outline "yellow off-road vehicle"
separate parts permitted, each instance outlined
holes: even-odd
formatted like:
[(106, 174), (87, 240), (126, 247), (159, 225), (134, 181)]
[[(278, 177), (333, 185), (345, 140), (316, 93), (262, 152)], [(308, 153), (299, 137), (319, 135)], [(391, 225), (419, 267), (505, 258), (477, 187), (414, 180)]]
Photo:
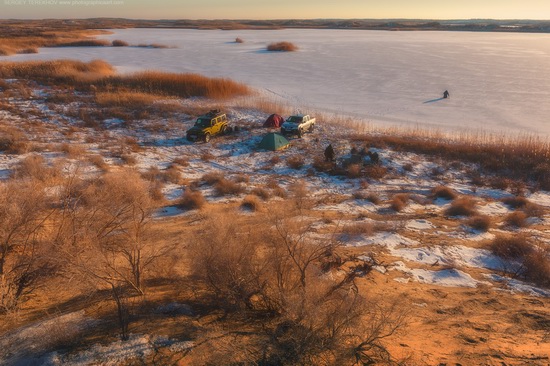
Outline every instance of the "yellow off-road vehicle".
[(198, 118), (193, 127), (186, 132), (187, 140), (192, 141), (196, 141), (201, 140), (205, 142), (209, 142), (211, 137), (218, 134), (224, 134), (230, 132), (230, 128), (228, 125), (227, 115), (218, 110), (211, 110), (210, 112)]

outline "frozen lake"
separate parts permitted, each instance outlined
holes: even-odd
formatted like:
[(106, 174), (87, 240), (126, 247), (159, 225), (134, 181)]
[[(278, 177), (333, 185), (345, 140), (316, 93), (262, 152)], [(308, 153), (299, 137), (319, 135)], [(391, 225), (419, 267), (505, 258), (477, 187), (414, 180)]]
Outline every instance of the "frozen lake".
[[(125, 40), (131, 44), (158, 43), (176, 47), (167, 49), (146, 49), (134, 47), (114, 48), (59, 48), (41, 49), (39, 54), (4, 57), (10, 60), (67, 58), (86, 60), (103, 59), (116, 66), (121, 72), (154, 69), (176, 72), (192, 72), (214, 77), (226, 77), (243, 82), (294, 105), (297, 110), (335, 112), (377, 123), (452, 129), (486, 130), (514, 135), (527, 134), (550, 135), (550, 34), (447, 32), (402, 32), (347, 30), (241, 30), (237, 31), (197, 30), (125, 29), (101, 38)], [(266, 45), (276, 41), (289, 41), (300, 47), (297, 52), (281, 53), (265, 52)], [(438, 100), (446, 88), (450, 93), (451, 99)], [(239, 44), (234, 42), (237, 36), (246, 42)]]

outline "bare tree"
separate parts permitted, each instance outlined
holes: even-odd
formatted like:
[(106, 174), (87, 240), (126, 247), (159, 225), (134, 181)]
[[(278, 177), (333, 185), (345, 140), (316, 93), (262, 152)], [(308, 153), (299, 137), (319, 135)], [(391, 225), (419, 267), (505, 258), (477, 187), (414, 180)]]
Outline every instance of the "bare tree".
[[(233, 308), (246, 311), (242, 328), (248, 330), (217, 332), (198, 341), (190, 353), (204, 364), (314, 365), (367, 364), (375, 363), (392, 364), (393, 360), (384, 345), (384, 339), (392, 335), (403, 326), (406, 312), (398, 307), (367, 299), (359, 293), (355, 281), (358, 271), (353, 265), (340, 266), (337, 273), (323, 263), (331, 262), (343, 264), (346, 260), (337, 256), (338, 243), (330, 236), (314, 235), (311, 219), (303, 215), (303, 209), (296, 206), (296, 210), (282, 211), (260, 218), (257, 223), (249, 223), (245, 229), (228, 223), (222, 228), (219, 220), (208, 220), (198, 235), (193, 258), (195, 276), (201, 280), (221, 304), (244, 304)], [(258, 321), (262, 326), (254, 326)], [(226, 359), (227, 364), (219, 360)]]
[(137, 172), (128, 170), (118, 172), (114, 172), (89, 182), (81, 181), (76, 176), (68, 180), (63, 195), (63, 209), (58, 226), (57, 245), (64, 252), (67, 266), (77, 273), (82, 275), (97, 287), (110, 289), (116, 304), (123, 338), (127, 333), (128, 310), (125, 304), (128, 296), (144, 294), (144, 277), (155, 261), (164, 256), (171, 250), (170, 246), (155, 242), (148, 231), (155, 207), (149, 193), (148, 183), (141, 179)]
[(0, 311), (8, 311), (16, 308), (24, 296), (32, 293), (41, 280), (45, 279), (53, 268), (46, 256), (45, 223), (51, 213), (46, 196), (43, 185), (33, 180), (11, 180), (5, 183), (0, 183)]

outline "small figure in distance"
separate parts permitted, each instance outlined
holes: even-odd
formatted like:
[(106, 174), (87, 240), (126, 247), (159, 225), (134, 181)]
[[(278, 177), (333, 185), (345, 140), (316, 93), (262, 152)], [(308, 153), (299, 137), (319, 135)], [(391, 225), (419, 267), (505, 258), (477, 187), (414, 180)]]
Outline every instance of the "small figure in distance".
[(446, 99), (450, 97), (450, 95), (448, 91), (446, 89), (443, 94), (443, 98)]
[(326, 161), (333, 162), (335, 157), (335, 153), (333, 148), (331, 144), (330, 143), (324, 152), (325, 160)]

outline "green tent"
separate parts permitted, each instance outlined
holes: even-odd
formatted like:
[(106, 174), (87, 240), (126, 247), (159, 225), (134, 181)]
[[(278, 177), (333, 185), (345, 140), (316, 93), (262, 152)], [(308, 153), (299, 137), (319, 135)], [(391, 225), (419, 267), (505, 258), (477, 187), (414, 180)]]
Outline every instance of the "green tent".
[(259, 148), (274, 151), (284, 149), (290, 145), (289, 141), (282, 135), (277, 133), (269, 133), (265, 135), (259, 145)]

